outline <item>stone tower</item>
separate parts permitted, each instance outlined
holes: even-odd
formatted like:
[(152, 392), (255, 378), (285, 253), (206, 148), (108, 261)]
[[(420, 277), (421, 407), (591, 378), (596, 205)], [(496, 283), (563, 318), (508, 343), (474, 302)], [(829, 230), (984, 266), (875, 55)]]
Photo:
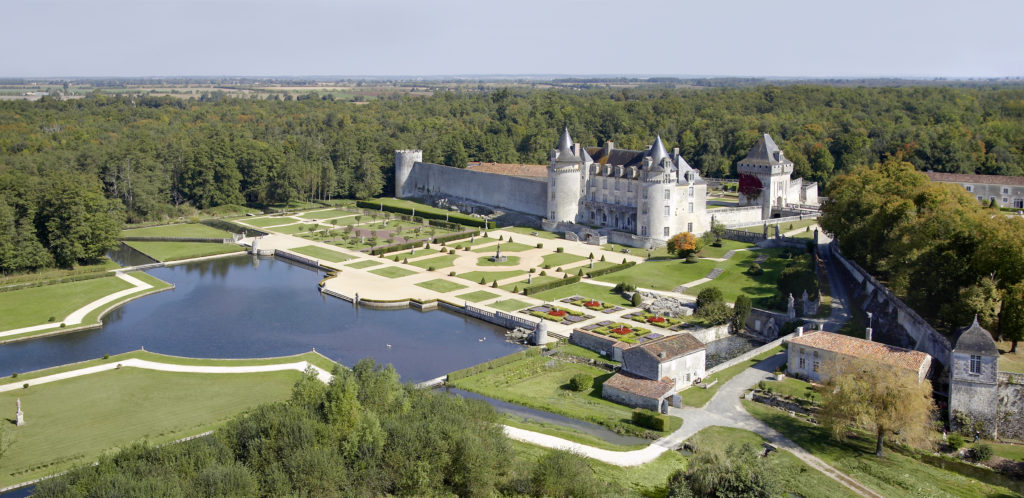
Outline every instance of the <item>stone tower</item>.
[[(771, 217), (771, 211), (773, 207), (783, 208), (789, 200), (788, 196), (790, 177), (793, 171), (793, 163), (786, 158), (781, 150), (775, 143), (769, 134), (765, 133), (755, 146), (751, 148), (746, 157), (737, 164), (737, 172), (741, 175), (740, 182), (741, 191), (739, 201), (744, 206), (760, 205), (762, 209), (762, 219), (767, 219)], [(760, 184), (760, 190), (756, 196), (747, 196), (743, 192), (747, 182), (742, 175), (748, 175), (756, 179)]]
[(404, 194), (405, 184), (416, 162), (422, 162), (422, 150), (396, 150), (395, 155), (395, 198), (404, 197), (409, 194)]
[[(641, 185), (640, 214), (638, 218), (640, 229), (640, 235), (666, 241), (672, 234), (672, 224), (675, 207), (674, 190), (677, 170), (659, 135), (645, 156), (643, 162), (643, 172)], [(665, 234), (668, 227), (668, 235)]]
[(976, 316), (974, 322), (960, 331), (951, 355), (949, 391), (949, 423), (952, 430), (959, 430), (961, 426), (960, 419), (975, 425), (975, 428), (988, 437), (996, 437), (997, 426), (998, 394), (997, 373), (999, 352), (990, 333), (979, 325)]
[(582, 155), (573, 142), (566, 127), (555, 149), (551, 151), (551, 160), (548, 170), (548, 188), (547, 211), (548, 219), (555, 222), (576, 222), (580, 204), (582, 173)]

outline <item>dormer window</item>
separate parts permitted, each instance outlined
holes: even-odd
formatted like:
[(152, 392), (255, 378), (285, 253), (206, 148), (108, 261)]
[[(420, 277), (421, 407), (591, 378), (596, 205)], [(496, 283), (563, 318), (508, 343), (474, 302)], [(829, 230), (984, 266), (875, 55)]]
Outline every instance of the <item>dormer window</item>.
[(975, 375), (981, 375), (981, 355), (970, 355), (969, 370), (970, 374)]

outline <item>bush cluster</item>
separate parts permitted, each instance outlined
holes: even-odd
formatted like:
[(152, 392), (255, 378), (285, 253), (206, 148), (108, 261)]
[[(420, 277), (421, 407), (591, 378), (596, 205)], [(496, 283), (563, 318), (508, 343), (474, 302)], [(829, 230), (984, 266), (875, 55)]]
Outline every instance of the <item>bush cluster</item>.
[(669, 425), (669, 420), (667, 416), (646, 409), (636, 408), (632, 414), (632, 421), (635, 425), (652, 430), (659, 431), (666, 431)]
[[(629, 262), (617, 265), (616, 265), (601, 269), (597, 269), (587, 272), (587, 276), (593, 278), (597, 276), (603, 275), (615, 272), (624, 270), (633, 266), (637, 263), (634, 262)], [(604, 261), (603, 257), (601, 261)]]
[(571, 390), (578, 392), (582, 392), (591, 388), (593, 384), (593, 379), (592, 377), (582, 373), (578, 373), (571, 378), (569, 383)]

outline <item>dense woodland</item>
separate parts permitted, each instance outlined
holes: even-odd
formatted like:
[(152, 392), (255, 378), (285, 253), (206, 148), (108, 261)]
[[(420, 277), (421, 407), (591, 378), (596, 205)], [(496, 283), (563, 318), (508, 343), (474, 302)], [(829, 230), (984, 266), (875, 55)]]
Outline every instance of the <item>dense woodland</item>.
[[(549, 91), (502, 89), (489, 92), (440, 92), (428, 97), (403, 96), (361, 104), (310, 99), (289, 101), (212, 98), (202, 102), (152, 97), (105, 97), (98, 93), (79, 100), (0, 101), (0, 241), (0, 271), (7, 272), (86, 260), (103, 251), (93, 249), (110, 239), (110, 220), (136, 222), (237, 205), (262, 205), (343, 197), (365, 198), (389, 193), (394, 149), (421, 148), (426, 161), (462, 166), (469, 160), (543, 163), (562, 126), (568, 126), (578, 142), (595, 146), (612, 139), (619, 148), (644, 148), (657, 133), (707, 176), (727, 176), (763, 131), (771, 134), (794, 162), (798, 175), (821, 182), (824, 192), (835, 175), (894, 155), (923, 170), (1021, 175), (1024, 156), (1024, 89), (1019, 87), (969, 88), (910, 87), (900, 88), (849, 88), (796, 85), (734, 88)], [(46, 208), (58, 183), (68, 183), (61, 194), (82, 199), (49, 212)], [(56, 241), (73, 231), (76, 242), (55, 248)], [(29, 251), (39, 257), (13, 257)]]

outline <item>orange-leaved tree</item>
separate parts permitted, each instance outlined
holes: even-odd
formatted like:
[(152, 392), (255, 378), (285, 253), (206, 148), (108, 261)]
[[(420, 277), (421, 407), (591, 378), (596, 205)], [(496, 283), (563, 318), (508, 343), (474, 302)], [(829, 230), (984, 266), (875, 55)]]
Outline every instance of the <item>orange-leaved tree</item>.
[(668, 241), (668, 249), (679, 257), (684, 258), (697, 253), (702, 249), (702, 244), (699, 238), (695, 235), (689, 232), (683, 232), (675, 235)]

